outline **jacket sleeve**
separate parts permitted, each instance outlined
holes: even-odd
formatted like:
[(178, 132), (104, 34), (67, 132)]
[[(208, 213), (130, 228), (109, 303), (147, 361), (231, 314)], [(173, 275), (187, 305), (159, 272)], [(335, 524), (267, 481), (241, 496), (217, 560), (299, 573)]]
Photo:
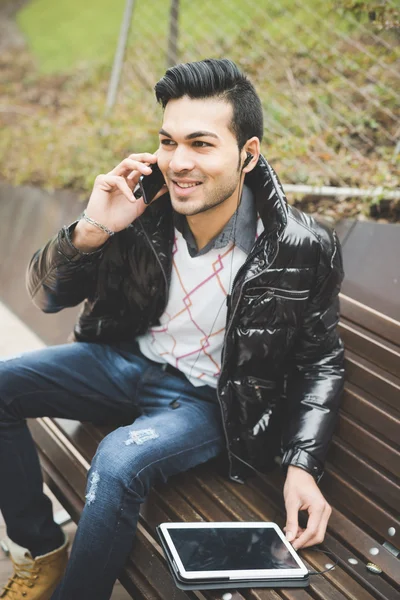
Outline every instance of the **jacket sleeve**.
[(282, 467), (285, 471), (289, 465), (300, 467), (312, 474), (318, 483), (322, 476), (325, 459), (337, 419), (344, 382), (344, 347), (337, 331), (337, 326), (339, 319), (339, 293), (344, 274), (340, 244), (335, 232), (326, 232), (330, 239), (323, 241), (317, 272), (316, 281), (303, 322), (301, 332), (295, 347), (292, 367), (287, 381), (288, 419), (284, 426), (282, 441), (283, 449)]
[(26, 278), (26, 285), (30, 296), (36, 306), (46, 313), (55, 313), (66, 307), (75, 306), (93, 295), (96, 283), (98, 265), (103, 255), (103, 251), (109, 240), (100, 248), (90, 253), (85, 253), (79, 250), (72, 244), (71, 235), (78, 221), (64, 227), (41, 249), (34, 254), (27, 269)]

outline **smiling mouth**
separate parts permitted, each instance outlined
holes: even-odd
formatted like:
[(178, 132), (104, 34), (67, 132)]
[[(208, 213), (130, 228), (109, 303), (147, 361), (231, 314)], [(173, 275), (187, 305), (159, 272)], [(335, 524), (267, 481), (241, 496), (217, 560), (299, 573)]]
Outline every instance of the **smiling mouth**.
[(182, 199), (190, 196), (195, 193), (193, 192), (203, 183), (199, 182), (179, 182), (172, 180), (173, 184), (173, 189), (176, 197)]
[(178, 187), (182, 189), (187, 189), (199, 186), (200, 184), (201, 186), (201, 182), (197, 182), (189, 183), (174, 181), (173, 179), (173, 183)]

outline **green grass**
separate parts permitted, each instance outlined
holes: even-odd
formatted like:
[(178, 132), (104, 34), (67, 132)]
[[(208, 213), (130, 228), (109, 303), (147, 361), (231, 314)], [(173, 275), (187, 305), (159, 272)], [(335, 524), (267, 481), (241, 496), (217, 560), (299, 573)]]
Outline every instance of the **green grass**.
[[(300, 42), (309, 46), (310, 38), (303, 27), (308, 27), (316, 33), (320, 25), (321, 11), (329, 14), (329, 29), (346, 33), (351, 28), (338, 12), (325, 9), (319, 0), (308, 0), (306, 5), (289, 0), (280, 0), (278, 4), (269, 0), (260, 0), (256, 2), (237, 0), (204, 0), (200, 3), (189, 0), (182, 0), (180, 4), (180, 15), (181, 51), (186, 60), (195, 60), (213, 54), (213, 46), (209, 43), (216, 40), (231, 46), (233, 39), (248, 31), (252, 36), (248, 39), (253, 54), (259, 52), (258, 43), (266, 44), (264, 39), (253, 40), (255, 36), (268, 30), (270, 38), (277, 44), (285, 43), (297, 48)], [(125, 6), (125, 0), (56, 0), (32, 0), (18, 12), (17, 22), (28, 41), (31, 51), (38, 61), (38, 70), (43, 73), (55, 73), (68, 71), (87, 63), (96, 64), (109, 63), (113, 57)], [(166, 34), (168, 27), (169, 0), (136, 0), (133, 14), (129, 49), (142, 50), (146, 54), (155, 55), (159, 59), (165, 50)]]
[[(277, 169), (283, 181), (312, 184), (396, 187), (399, 183), (394, 144), (384, 134), (394, 135), (400, 124), (381, 109), (397, 110), (396, 99), (387, 88), (396, 82), (391, 72), (400, 56), (395, 38), (392, 51), (365, 39), (365, 32), (358, 32), (355, 20), (346, 20), (336, 6), (336, 0), (290, 0), (247, 2), (240, 0), (181, 0), (179, 50), (178, 61), (183, 62), (210, 57), (231, 57), (250, 76), (261, 98), (265, 114), (265, 136), (261, 149)], [(33, 183), (49, 188), (69, 187), (88, 195), (96, 175), (109, 169), (131, 152), (156, 149), (162, 111), (155, 101), (152, 87), (165, 71), (169, 0), (136, 0), (129, 43), (116, 106), (110, 118), (104, 119), (105, 98), (125, 0), (56, 0), (32, 0), (17, 14), (17, 21), (29, 43), (28, 52), (0, 55), (0, 66), (5, 83), (0, 112), (0, 176), (14, 183)], [(366, 85), (366, 74), (373, 74), (378, 84), (368, 83), (368, 92), (377, 102), (377, 106), (368, 104), (358, 90)], [(359, 52), (352, 43), (365, 43), (366, 52)], [(385, 40), (391, 40), (390, 34), (380, 33)]]
[(119, 30), (125, 2), (124, 0), (96, 0), (96, 2), (85, 2), (85, 0), (58, 0), (54, 2), (47, 0), (33, 0), (24, 6), (17, 16), (17, 23), (27, 39), (31, 50), (38, 61), (39, 70), (44, 73), (57, 72), (71, 70), (83, 62), (109, 62), (112, 58)]

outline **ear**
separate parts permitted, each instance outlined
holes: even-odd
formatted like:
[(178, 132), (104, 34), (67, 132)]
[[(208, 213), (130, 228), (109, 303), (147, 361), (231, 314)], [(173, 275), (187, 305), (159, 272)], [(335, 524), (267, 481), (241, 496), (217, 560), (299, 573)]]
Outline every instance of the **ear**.
[[(242, 164), (244, 165), (242, 171), (243, 173), (247, 173), (254, 169), (257, 164), (259, 158), (260, 152), (260, 141), (258, 137), (255, 136), (247, 141), (242, 151)], [(252, 156), (252, 159), (246, 160), (249, 152)]]

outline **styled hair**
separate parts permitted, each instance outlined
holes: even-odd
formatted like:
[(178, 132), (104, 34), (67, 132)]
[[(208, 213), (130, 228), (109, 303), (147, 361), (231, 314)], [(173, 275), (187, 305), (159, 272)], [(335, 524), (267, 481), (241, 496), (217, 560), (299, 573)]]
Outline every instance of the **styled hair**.
[(206, 59), (201, 61), (179, 64), (168, 69), (165, 74), (157, 83), (154, 88), (157, 101), (164, 109), (171, 99), (179, 99), (187, 95), (190, 99), (218, 98), (229, 102), (233, 108), (233, 115), (229, 128), (237, 140), (239, 151), (243, 148), (247, 140), (255, 136), (261, 141), (263, 136), (263, 114), (261, 102), (253, 85), (246, 76), (242, 73), (234, 62), (228, 59)]

